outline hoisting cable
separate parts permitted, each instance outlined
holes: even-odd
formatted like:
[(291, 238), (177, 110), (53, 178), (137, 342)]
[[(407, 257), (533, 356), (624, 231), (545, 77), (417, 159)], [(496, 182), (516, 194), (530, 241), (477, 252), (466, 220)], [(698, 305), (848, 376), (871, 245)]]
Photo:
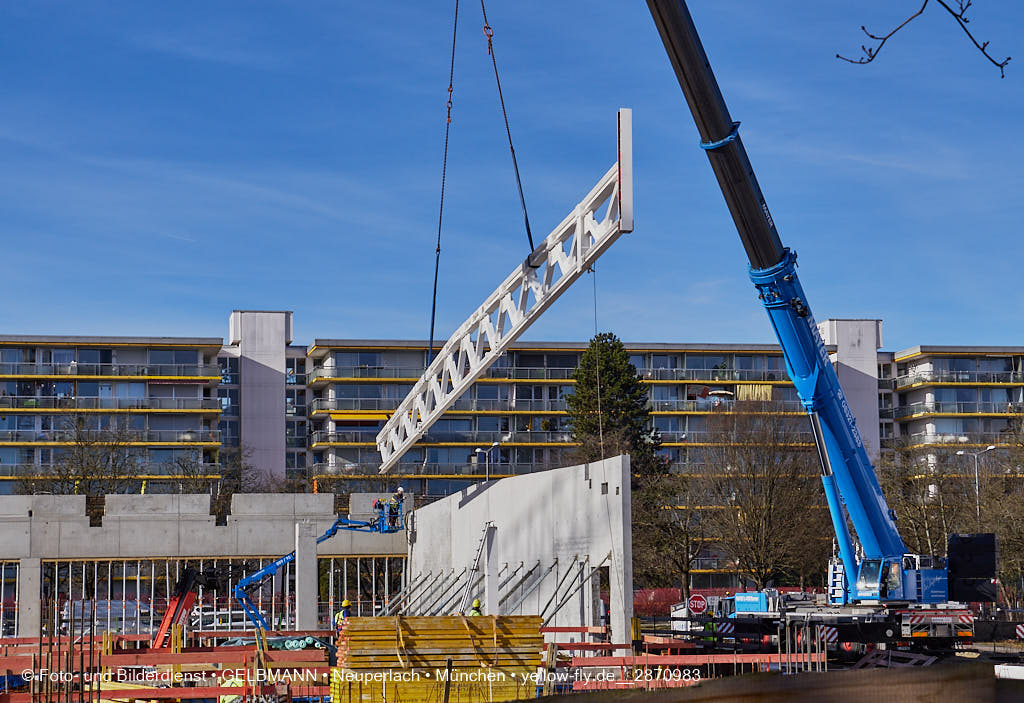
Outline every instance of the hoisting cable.
[(589, 271), (593, 277), (593, 298), (594, 316), (595, 346), (596, 383), (597, 389), (597, 409), (599, 436), (600, 459), (605, 459), (603, 433), (603, 418), (601, 410), (601, 382), (600, 369), (601, 343), (598, 339), (599, 335), (597, 285), (596, 266), (592, 265)]
[(435, 255), (435, 267), (429, 341), (428, 354), (426, 366), (429, 366), (433, 359), (434, 353), (434, 337), (436, 313), (437, 292), (439, 272), (439, 262), (441, 250), (441, 238), (446, 177), (447, 157), (453, 100), (453, 85), (459, 0), (455, 0), (449, 86), (447, 90), (447, 110), (444, 143), (437, 239)]
[(487, 37), (489, 55), (491, 56), (498, 93), (509, 143), (512, 161), (528, 239), (531, 253), (535, 250), (519, 170), (511, 136), (508, 118), (502, 92), (495, 54), (493, 48), (493, 28), (488, 24), (484, 0), (480, 0), (484, 23), (483, 31)]

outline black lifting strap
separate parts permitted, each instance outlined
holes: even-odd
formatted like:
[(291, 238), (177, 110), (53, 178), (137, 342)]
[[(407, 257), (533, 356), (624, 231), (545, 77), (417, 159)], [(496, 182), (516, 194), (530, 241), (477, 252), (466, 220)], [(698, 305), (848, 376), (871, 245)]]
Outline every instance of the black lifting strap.
[(486, 11), (483, 0), (481, 0), (481, 6), (484, 22), (483, 31), (487, 37), (489, 54), (492, 60), (497, 87), (509, 144), (513, 167), (524, 219), (531, 254), (535, 248), (533, 240), (519, 171), (515, 152), (512, 141), (507, 113), (503, 97), (497, 65), (493, 47), (493, 30), (487, 20)]

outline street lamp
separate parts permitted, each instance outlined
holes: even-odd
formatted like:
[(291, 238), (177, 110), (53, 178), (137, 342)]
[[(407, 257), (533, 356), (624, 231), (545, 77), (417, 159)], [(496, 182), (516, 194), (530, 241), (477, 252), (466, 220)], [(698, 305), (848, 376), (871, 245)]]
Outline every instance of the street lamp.
[(485, 481), (489, 481), (489, 471), (490, 455), (492, 451), (501, 445), (501, 442), (496, 441), (486, 450), (481, 448), (477, 448), (474, 450), (477, 456), (477, 463), (479, 460), (479, 455), (483, 453), (485, 460)]
[(980, 530), (980, 493), (979, 470), (979, 456), (989, 451), (996, 449), (995, 445), (989, 445), (987, 448), (978, 452), (968, 452), (964, 450), (960, 450), (955, 453), (959, 456), (969, 455), (974, 457), (974, 462), (975, 484), (976, 490), (976, 510), (977, 522)]

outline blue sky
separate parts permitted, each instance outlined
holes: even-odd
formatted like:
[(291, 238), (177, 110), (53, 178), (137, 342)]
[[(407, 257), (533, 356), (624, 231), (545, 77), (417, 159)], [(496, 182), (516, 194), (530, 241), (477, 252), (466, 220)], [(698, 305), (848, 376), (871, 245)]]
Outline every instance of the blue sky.
[[(0, 56), (6, 81), (0, 97), (0, 220), (4, 233), (4, 333), (225, 336), (230, 309), (294, 309), (298, 344), (315, 338), (426, 338), (429, 320), (453, 2), (100, 2), (0, 4)], [(802, 279), (816, 317), (882, 317), (888, 349), (921, 344), (1024, 344), (1022, 292), (1024, 61), (1010, 64), (1004, 81), (936, 6), (890, 41), (875, 64), (851, 67), (833, 55), (858, 51), (861, 23), (882, 31), (919, 5), (910, 1), (693, 0), (690, 7), (783, 239), (800, 254)], [(615, 160), (615, 109), (634, 108), (637, 228), (601, 257), (597, 272), (598, 326), (630, 341), (767, 342), (774, 339), (746, 275), (746, 258), (645, 5), (619, 0), (491, 2), (487, 8), (534, 233), (541, 238), (557, 224)], [(525, 256), (527, 248), (478, 3), (461, 3), (436, 337), (446, 337)], [(584, 340), (594, 333), (592, 279), (583, 278), (525, 336), (535, 340)], [(1024, 3), (977, 2), (971, 26), (1000, 56), (1020, 54)]]

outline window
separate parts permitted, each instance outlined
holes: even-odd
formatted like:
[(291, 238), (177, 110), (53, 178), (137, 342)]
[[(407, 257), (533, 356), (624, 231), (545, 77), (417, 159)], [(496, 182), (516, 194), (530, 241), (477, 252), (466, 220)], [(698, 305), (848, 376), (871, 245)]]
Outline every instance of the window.
[(56, 365), (67, 365), (75, 360), (75, 349), (52, 349), (52, 363)]
[(381, 367), (381, 354), (378, 352), (362, 351), (340, 351), (334, 353), (335, 366), (342, 367)]
[(629, 363), (633, 365), (637, 370), (641, 370), (646, 367), (645, 354), (629, 354)]
[(237, 385), (239, 382), (239, 358), (231, 356), (222, 356), (217, 358), (221, 373), (221, 384)]
[(286, 361), (286, 384), (296, 384), (305, 385), (305, 358), (288, 358)]
[(149, 349), (149, 363), (163, 365), (196, 365), (198, 362), (198, 350), (191, 349), (189, 350), (173, 350)]
[(236, 420), (222, 420), (219, 423), (219, 429), (221, 433), (222, 441), (222, 445), (234, 447), (239, 446), (239, 422)]
[(333, 386), (335, 393), (335, 398), (382, 398), (382, 386), (379, 384), (336, 384)]
[(99, 393), (99, 384), (95, 382), (79, 382), (77, 385), (77, 395), (81, 397), (97, 397)]
[(727, 368), (726, 363), (726, 356), (717, 354), (704, 354), (686, 353), (686, 368), (692, 370), (702, 370), (723, 369)]
[(477, 400), (508, 400), (509, 392), (509, 386), (501, 384), (477, 384), (474, 386)]
[(764, 368), (765, 357), (758, 355), (735, 355), (735, 368), (742, 370), (759, 371)]
[(550, 353), (546, 355), (547, 368), (575, 368), (578, 362), (576, 354), (564, 354)]
[(145, 383), (136, 382), (132, 383), (120, 383), (116, 384), (116, 394), (118, 398), (127, 399), (141, 399), (146, 397), (146, 388)]
[(481, 416), (477, 418), (477, 430), (483, 432), (508, 432), (509, 428), (509, 421), (508, 417), (500, 416)]
[(667, 384), (654, 384), (652, 388), (652, 399), (656, 401), (671, 401), (678, 400), (679, 386)]
[(290, 415), (299, 414), (305, 414), (306, 402), (306, 391), (302, 389), (288, 388), (286, 391), (286, 398), (285, 400), (286, 414)]
[(108, 349), (82, 348), (78, 349), (78, 363), (83, 364), (110, 364), (112, 361), (112, 350)]
[(4, 363), (34, 363), (35, 359), (35, 348), (6, 348), (0, 351), (0, 360)]
[(544, 368), (544, 354), (538, 353), (530, 353), (522, 352), (517, 354), (517, 365), (521, 367), (540, 368)]
[(239, 414), (239, 389), (230, 388), (217, 388), (217, 396), (220, 402), (222, 411), (225, 415), (236, 416)]
[(678, 368), (678, 355), (660, 354), (652, 354), (652, 363), (651, 365), (653, 369), (674, 369)]

